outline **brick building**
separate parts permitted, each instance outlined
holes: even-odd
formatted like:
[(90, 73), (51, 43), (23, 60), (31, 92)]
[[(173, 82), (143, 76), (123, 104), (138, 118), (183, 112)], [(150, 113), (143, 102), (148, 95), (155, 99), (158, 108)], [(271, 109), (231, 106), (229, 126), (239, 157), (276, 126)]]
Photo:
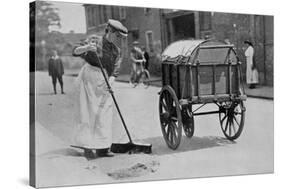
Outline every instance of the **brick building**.
[[(122, 41), (122, 48), (124, 52), (124, 61), (121, 68), (121, 73), (130, 73), (130, 62), (128, 59), (132, 42), (138, 40), (142, 46), (145, 46), (151, 57), (151, 61), (150, 72), (157, 75), (161, 74), (160, 56), (163, 49), (172, 42), (181, 39), (192, 39), (213, 38), (219, 40), (228, 40), (236, 46), (238, 54), (242, 61), (245, 62), (243, 46), (243, 41), (248, 39), (253, 41), (256, 52), (256, 60), (260, 75), (260, 80), (262, 84), (273, 85), (273, 17), (269, 16), (238, 14), (211, 12), (192, 11), (150, 8), (128, 7), (116, 6), (96, 5), (84, 4), (86, 18), (87, 34), (102, 34), (107, 20), (111, 18), (119, 20), (128, 28), (129, 33), (128, 38)], [(244, 63), (244, 76), (246, 68)]]

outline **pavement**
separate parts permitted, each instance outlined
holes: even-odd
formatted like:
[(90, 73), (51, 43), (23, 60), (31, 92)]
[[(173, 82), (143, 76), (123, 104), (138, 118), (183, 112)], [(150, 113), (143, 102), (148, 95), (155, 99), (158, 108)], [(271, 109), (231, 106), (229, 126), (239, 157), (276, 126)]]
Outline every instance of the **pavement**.
[[(245, 92), (248, 97), (259, 98), (273, 100), (274, 98), (274, 94), (273, 87), (271, 86), (267, 86), (259, 85), (254, 89), (249, 89), (244, 83), (244, 86)], [(161, 77), (153, 76), (152, 75), (150, 81), (151, 85), (161, 87), (162, 85)], [(122, 82), (129, 82), (129, 80), (130, 76), (125, 74), (118, 76), (117, 81)]]
[[(195, 118), (195, 135), (190, 139), (182, 135), (181, 144), (177, 150), (172, 150), (167, 147), (163, 138), (160, 127), (158, 109), (158, 94), (160, 87), (154, 86), (147, 88), (140, 86), (133, 88), (125, 82), (116, 82), (114, 88), (115, 95), (123, 115), (134, 141), (141, 141), (152, 144), (152, 154), (117, 154), (112, 158), (102, 158), (89, 161), (84, 158), (81, 150), (71, 148), (76, 129), (79, 122), (79, 92), (75, 86), (75, 78), (66, 73), (64, 77), (65, 94), (53, 95), (52, 90), (51, 79), (46, 72), (36, 72), (36, 83), (36, 161), (37, 187), (64, 186), (90, 184), (112, 183), (187, 178), (264, 173), (273, 173), (273, 166), (273, 101), (256, 98), (248, 98), (245, 103), (246, 109), (245, 125), (241, 136), (234, 142), (226, 140), (223, 135), (218, 120), (218, 115), (199, 116)], [(212, 104), (203, 109), (207, 112), (217, 107)], [(120, 119), (117, 114), (114, 127), (120, 127)], [(124, 129), (118, 132), (120, 136), (126, 136)]]
[[(274, 99), (274, 90), (273, 86), (257, 85), (258, 86), (254, 89), (249, 89), (245, 83), (244, 86), (245, 92), (248, 97), (257, 98), (267, 99), (272, 100)], [(162, 87), (162, 78), (158, 76), (151, 75), (150, 82), (151, 85), (153, 86)], [(122, 74), (118, 76), (116, 80), (120, 82), (124, 82), (128, 83), (129, 81), (130, 75), (128, 74)], [(79, 72), (79, 69), (67, 70), (66, 73), (67, 76), (77, 76)]]

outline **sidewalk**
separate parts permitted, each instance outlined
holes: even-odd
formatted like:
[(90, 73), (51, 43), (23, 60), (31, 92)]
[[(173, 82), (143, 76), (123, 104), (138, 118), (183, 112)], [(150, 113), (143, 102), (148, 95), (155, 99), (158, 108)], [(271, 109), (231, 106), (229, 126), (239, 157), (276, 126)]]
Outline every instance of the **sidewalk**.
[[(266, 99), (273, 100), (274, 98), (274, 94), (273, 87), (271, 86), (264, 86), (260, 85), (256, 87), (258, 88), (253, 89), (249, 89), (245, 84), (244, 86), (246, 95), (249, 97)], [(153, 76), (151, 76), (150, 83), (151, 85), (159, 87), (162, 87), (161, 77)], [(120, 82), (129, 82), (130, 75), (128, 74), (121, 74), (123, 75), (119, 75), (116, 80)], [(79, 71), (79, 69), (74, 69), (76, 70), (66, 70), (65, 73), (66, 76), (71, 76), (75, 77), (78, 75)]]
[[(258, 88), (253, 89), (249, 89), (246, 85), (244, 85), (245, 89), (245, 92), (248, 97), (258, 98), (267, 99), (273, 100), (274, 98), (274, 94), (273, 87), (269, 86), (264, 86), (260, 85), (256, 87)], [(155, 86), (162, 87), (161, 77), (153, 76), (151, 76), (151, 80), (150, 81), (151, 85)], [(130, 75), (120, 75), (116, 80), (120, 82), (129, 82)]]
[[(153, 86), (157, 86), (161, 87), (162, 86), (161, 77), (153, 76), (150, 77), (150, 82)], [(129, 74), (125, 75), (127, 74), (122, 74), (124, 75), (119, 75), (116, 80), (116, 81), (123, 82), (129, 82), (130, 78), (130, 75)]]
[(273, 89), (274, 90), (272, 86), (266, 86), (258, 85), (257, 88), (253, 89), (249, 89), (245, 84), (245, 93), (246, 93), (248, 97), (258, 98), (267, 99), (273, 100), (274, 98), (274, 93)]

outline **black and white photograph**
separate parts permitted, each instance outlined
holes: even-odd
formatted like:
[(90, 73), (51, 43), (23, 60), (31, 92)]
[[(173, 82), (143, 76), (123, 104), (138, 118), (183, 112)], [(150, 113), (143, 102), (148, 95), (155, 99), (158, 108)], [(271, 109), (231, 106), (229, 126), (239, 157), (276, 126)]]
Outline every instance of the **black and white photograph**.
[(30, 185), (36, 188), (120, 183), (243, 175), (274, 174), (274, 15), (251, 14), (200, 10), (188, 10), (188, 6), (177, 9), (132, 6), (109, 5), (89, 3), (46, 1), (36, 1), (29, 4), (30, 110), (30, 165)]

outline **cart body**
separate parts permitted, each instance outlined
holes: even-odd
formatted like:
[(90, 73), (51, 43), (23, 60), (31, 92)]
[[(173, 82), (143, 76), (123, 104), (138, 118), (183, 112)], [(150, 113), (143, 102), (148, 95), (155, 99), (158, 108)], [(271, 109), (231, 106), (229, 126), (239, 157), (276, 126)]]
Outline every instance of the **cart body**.
[[(237, 98), (245, 100), (246, 98), (242, 84), (241, 77), (241, 66), (238, 58), (235, 53), (233, 45), (228, 45), (215, 41), (211, 41), (195, 40), (191, 42), (188, 40), (180, 41), (167, 47), (167, 49), (163, 52), (162, 73), (162, 82), (163, 86), (170, 85), (174, 90), (181, 103), (190, 103), (194, 104), (199, 103), (205, 103), (217, 101), (226, 101), (231, 99), (229, 98)], [(174, 48), (178, 48), (180, 52), (176, 55)]]

